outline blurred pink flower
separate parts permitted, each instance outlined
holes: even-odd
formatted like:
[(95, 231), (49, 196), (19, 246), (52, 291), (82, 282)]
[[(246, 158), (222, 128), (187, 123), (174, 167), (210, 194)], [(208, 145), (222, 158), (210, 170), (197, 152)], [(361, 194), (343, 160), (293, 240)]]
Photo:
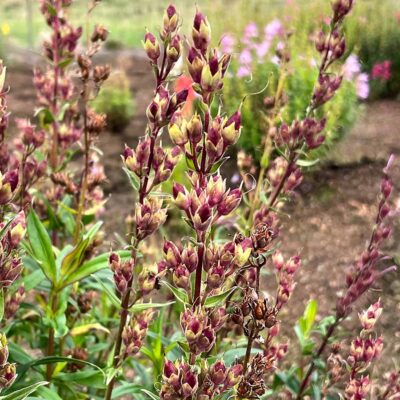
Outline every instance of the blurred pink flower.
[(252, 75), (251, 74), (251, 68), (248, 66), (240, 66), (237, 72), (237, 77), (240, 78), (241, 78)]
[(384, 62), (378, 63), (375, 64), (372, 69), (371, 74), (372, 79), (379, 79), (382, 81), (386, 81), (390, 80), (391, 76), (391, 66), (392, 62), (389, 60), (385, 60)]
[(236, 44), (236, 40), (234, 36), (230, 33), (225, 33), (222, 37), (220, 44), (220, 48), (223, 53), (232, 54), (234, 50), (234, 48)]
[(262, 41), (264, 42), (255, 45), (255, 48), (257, 56), (260, 59), (264, 58), (270, 48), (270, 42), (266, 40)]
[(252, 57), (251, 53), (249, 49), (245, 49), (240, 53), (239, 58), (239, 63), (242, 65), (250, 65), (252, 62)]
[(355, 54), (351, 54), (346, 60), (343, 66), (343, 70), (344, 78), (348, 80), (353, 80), (361, 71), (361, 65), (359, 59)]
[(282, 36), (284, 33), (284, 29), (282, 24), (280, 20), (279, 19), (275, 19), (265, 26), (264, 31), (265, 39), (270, 40), (277, 36)]
[(369, 77), (367, 73), (361, 73), (357, 76), (356, 81), (356, 90), (357, 96), (361, 99), (367, 99), (369, 95), (370, 88), (369, 87)]
[(258, 29), (256, 23), (252, 22), (251, 22), (245, 27), (242, 39), (242, 42), (248, 45), (249, 45), (252, 43), (252, 39), (256, 38), (258, 35)]

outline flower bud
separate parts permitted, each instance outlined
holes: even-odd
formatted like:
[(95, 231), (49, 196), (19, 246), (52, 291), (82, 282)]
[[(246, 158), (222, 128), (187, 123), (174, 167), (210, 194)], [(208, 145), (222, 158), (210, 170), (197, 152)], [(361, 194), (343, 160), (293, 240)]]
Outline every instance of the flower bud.
[(133, 275), (134, 262), (133, 259), (126, 261), (122, 262), (118, 254), (116, 253), (111, 253), (109, 257), (109, 263), (110, 267), (114, 274), (114, 280), (116, 288), (123, 296), (126, 293), (129, 283), (132, 279)]
[(152, 198), (148, 199), (146, 198), (143, 204), (137, 204), (135, 210), (136, 210), (135, 215), (136, 224), (138, 232), (138, 239), (141, 240), (155, 232), (165, 221), (167, 216), (167, 210), (162, 208), (162, 200), (157, 198)]
[(92, 134), (97, 135), (104, 129), (106, 125), (106, 121), (107, 117), (105, 113), (101, 114), (97, 113), (93, 110), (89, 109), (88, 112), (88, 119), (87, 126), (88, 132)]
[(207, 188), (206, 190), (208, 198), (208, 204), (212, 207), (218, 205), (221, 201), (223, 197), (226, 187), (225, 181), (223, 181), (220, 175), (215, 175), (210, 178), (207, 184)]
[(382, 312), (382, 308), (380, 302), (380, 298), (376, 303), (372, 304), (367, 310), (362, 312), (363, 313), (359, 313), (359, 317), (362, 327), (366, 330), (370, 330), (374, 328), (376, 322), (380, 316)]
[(148, 57), (153, 63), (157, 63), (157, 61), (160, 56), (160, 47), (158, 42), (156, 38), (152, 33), (148, 32), (146, 32), (143, 44), (144, 49)]
[(235, 262), (237, 263), (238, 267), (242, 267), (248, 260), (250, 256), (252, 249), (251, 247), (243, 247), (242, 243), (241, 243), (235, 246)]
[(202, 13), (197, 10), (194, 19), (192, 31), (192, 35), (194, 46), (204, 54), (205, 54), (209, 45), (211, 41), (211, 29), (206, 17)]
[(91, 40), (93, 43), (98, 41), (102, 41), (102, 42), (106, 41), (109, 32), (108, 31), (103, 25), (97, 24), (96, 24), (93, 32), (91, 38)]
[(11, 386), (17, 377), (16, 368), (15, 364), (6, 363), (3, 367), (0, 368), (0, 390)]
[(188, 68), (190, 75), (194, 83), (200, 84), (201, 82), (202, 71), (204, 67), (205, 63), (205, 62), (196, 49), (190, 47), (187, 60)]
[(23, 285), (19, 287), (17, 291), (10, 296), (7, 300), (5, 304), (4, 310), (5, 318), (8, 319), (14, 317), (19, 308), (22, 301), (24, 300), (25, 296), (25, 290)]
[(142, 346), (147, 333), (148, 328), (154, 313), (150, 308), (138, 314), (134, 315), (129, 324), (125, 326), (122, 335), (122, 337), (125, 347), (126, 354), (131, 356), (137, 354)]
[(171, 140), (175, 145), (179, 146), (183, 146), (188, 142), (188, 138), (186, 126), (186, 120), (185, 120), (181, 117), (180, 113), (175, 113), (169, 125), (168, 130)]
[(185, 211), (189, 209), (190, 205), (190, 199), (186, 189), (184, 186), (176, 182), (174, 182), (173, 187), (173, 195), (175, 202), (175, 203), (180, 209), (185, 210)]
[(222, 136), (226, 145), (231, 145), (236, 143), (240, 135), (241, 122), (241, 118), (240, 111), (236, 111), (227, 121), (223, 126), (222, 132)]
[(23, 211), (20, 211), (16, 217), (12, 222), (11, 224), (10, 235), (10, 244), (13, 248), (17, 247), (26, 234), (26, 224), (25, 215)]
[(299, 256), (298, 255), (296, 256), (291, 257), (287, 263), (284, 268), (285, 272), (291, 275), (293, 275), (301, 265), (301, 260)]
[(217, 210), (220, 216), (225, 216), (229, 214), (233, 211), (233, 210), (237, 208), (241, 201), (241, 191), (239, 188), (235, 188), (237, 189), (230, 190), (224, 195), (223, 199), (219, 205), (217, 206)]
[(147, 295), (148, 294), (155, 289), (157, 285), (158, 273), (158, 267), (157, 265), (153, 265), (151, 266), (145, 266), (142, 270), (138, 276), (138, 286), (143, 296)]
[(206, 231), (208, 228), (211, 222), (212, 211), (209, 205), (208, 204), (204, 204), (199, 208), (198, 208), (193, 217), (193, 220), (194, 228), (199, 231)]
[(353, 0), (335, 0), (332, 4), (332, 8), (334, 12), (334, 20), (337, 21), (341, 19), (347, 15), (350, 11), (353, 5)]
[(189, 284), (189, 280), (190, 274), (188, 270), (185, 265), (179, 264), (173, 271), (173, 281), (176, 286), (183, 289), (187, 289)]
[(282, 269), (285, 263), (284, 260), (282, 253), (278, 250), (276, 250), (272, 256), (272, 260), (273, 264), (277, 271), (283, 270)]
[(225, 384), (227, 388), (231, 388), (238, 384), (241, 379), (243, 372), (243, 367), (241, 364), (237, 364), (231, 367), (230, 367), (227, 374), (227, 378)]
[(9, 354), (9, 350), (8, 349), (6, 336), (4, 334), (0, 333), (0, 367), (4, 367), (7, 363)]
[(193, 397), (197, 391), (198, 387), (198, 378), (190, 369), (183, 374), (182, 385), (182, 394), (184, 399), (188, 399)]
[(198, 257), (197, 253), (194, 248), (190, 245), (187, 247), (185, 247), (182, 253), (182, 261), (190, 273), (194, 272), (197, 266), (198, 262)]
[(381, 192), (384, 198), (387, 199), (390, 195), (392, 191), (393, 187), (393, 186), (389, 179), (383, 179), (381, 183)]
[(170, 63), (175, 63), (180, 57), (182, 49), (181, 40), (180, 36), (178, 34), (174, 35), (170, 42), (168, 44), (166, 51), (167, 56)]
[(182, 259), (180, 250), (173, 242), (166, 240), (163, 247), (163, 251), (165, 255), (165, 259), (169, 268), (173, 269), (177, 267), (181, 264)]
[(202, 122), (200, 117), (196, 112), (191, 118), (187, 124), (186, 128), (187, 130), (187, 134), (190, 141), (195, 144), (199, 143), (201, 140), (203, 132), (203, 127)]
[(17, 187), (18, 183), (18, 171), (16, 170), (10, 170), (12, 171), (7, 171), (3, 176), (0, 171), (0, 205), (2, 205), (6, 204), (12, 200), (13, 194)]
[(222, 88), (222, 73), (218, 59), (217, 53), (213, 53), (210, 57), (209, 62), (202, 68), (200, 85), (204, 92), (212, 92), (218, 90)]
[(163, 30), (161, 36), (164, 41), (168, 35), (172, 33), (177, 29), (179, 20), (179, 17), (177, 13), (176, 9), (174, 5), (170, 4), (167, 8), (164, 13), (163, 24)]
[(178, 368), (176, 362), (175, 365), (172, 361), (168, 360), (165, 360), (163, 371), (163, 380), (169, 385), (178, 390), (179, 390), (180, 386), (179, 373)]
[(221, 384), (225, 381), (228, 372), (223, 360), (219, 360), (214, 364), (213, 364), (210, 370), (210, 378), (215, 385), (217, 386)]
[(207, 284), (210, 289), (215, 289), (221, 286), (224, 281), (225, 271), (223, 266), (219, 263), (211, 267), (212, 268), (208, 271), (207, 278)]
[(96, 65), (93, 71), (93, 79), (95, 83), (100, 84), (107, 80), (110, 75), (111, 71), (111, 67), (108, 65)]

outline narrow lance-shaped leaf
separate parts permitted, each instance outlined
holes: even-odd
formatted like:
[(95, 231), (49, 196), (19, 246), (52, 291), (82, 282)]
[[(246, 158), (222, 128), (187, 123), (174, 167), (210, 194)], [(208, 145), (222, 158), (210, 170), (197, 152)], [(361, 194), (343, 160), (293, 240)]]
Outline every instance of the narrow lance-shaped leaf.
[(34, 384), (22, 389), (13, 392), (7, 395), (1, 396), (0, 395), (0, 400), (24, 400), (38, 388), (47, 384), (47, 382), (43, 381)]
[[(62, 283), (62, 287), (65, 287), (83, 279), (99, 271), (108, 267), (108, 263), (109, 253), (104, 253), (82, 264), (77, 270), (70, 273), (65, 276)], [(117, 252), (121, 259), (122, 260), (126, 260), (130, 258), (131, 254), (130, 250), (123, 250)]]
[(57, 272), (55, 259), (50, 238), (44, 226), (35, 212), (32, 209), (29, 213), (27, 220), (27, 230), (30, 244), (29, 249), (32, 255), (39, 264), (45, 275), (52, 283), (56, 283), (57, 279)]

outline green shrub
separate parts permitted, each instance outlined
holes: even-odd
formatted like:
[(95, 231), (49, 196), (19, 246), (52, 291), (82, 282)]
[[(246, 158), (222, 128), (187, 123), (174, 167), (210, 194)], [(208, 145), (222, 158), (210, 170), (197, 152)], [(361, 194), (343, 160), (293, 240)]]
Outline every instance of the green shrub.
[[(230, 110), (234, 110), (238, 102), (238, 98), (245, 99), (242, 108), (243, 133), (238, 145), (259, 161), (263, 151), (262, 143), (271, 125), (268, 121), (270, 110), (265, 103), (270, 99), (274, 97), (278, 89), (278, 84), (281, 74), (285, 74), (283, 89), (284, 106), (277, 115), (273, 116), (272, 125), (277, 126), (284, 122), (289, 122), (296, 118), (303, 118), (306, 107), (312, 92), (317, 73), (314, 63), (315, 50), (308, 40), (306, 46), (300, 46), (297, 38), (295, 44), (291, 45), (291, 60), (285, 65), (280, 63), (275, 53), (276, 45), (283, 47), (283, 34), (277, 36), (271, 43), (268, 53), (261, 58), (257, 56), (257, 46), (260, 42), (259, 38), (253, 38), (247, 45), (246, 33), (247, 27), (241, 40), (241, 45), (245, 44), (239, 55), (233, 57), (231, 72), (224, 87), (224, 98)], [(355, 121), (359, 107), (357, 96), (356, 77), (352, 79), (344, 79), (340, 90), (331, 101), (319, 111), (320, 115), (325, 115), (327, 119), (325, 144), (318, 151), (316, 155), (320, 156), (329, 149), (330, 145), (341, 139)], [(241, 76), (245, 71), (246, 63), (242, 63), (244, 58), (248, 58), (249, 54), (242, 55), (250, 48), (251, 62), (248, 67), (252, 72), (248, 75)], [(304, 27), (299, 37), (303, 38), (307, 33), (309, 28)], [(270, 25), (279, 23), (278, 19), (274, 21)]]
[(348, 30), (349, 42), (355, 49), (359, 55), (362, 65), (364, 71), (371, 73), (375, 64), (387, 61), (391, 63), (390, 69), (391, 73), (391, 77), (387, 80), (377, 79), (371, 79), (371, 94), (370, 98), (375, 99), (381, 97), (392, 97), (397, 96), (400, 92), (400, 4), (394, 0), (382, 0), (378, 7), (375, 2), (370, 1), (360, 2), (355, 9), (356, 17), (351, 21), (349, 21)]

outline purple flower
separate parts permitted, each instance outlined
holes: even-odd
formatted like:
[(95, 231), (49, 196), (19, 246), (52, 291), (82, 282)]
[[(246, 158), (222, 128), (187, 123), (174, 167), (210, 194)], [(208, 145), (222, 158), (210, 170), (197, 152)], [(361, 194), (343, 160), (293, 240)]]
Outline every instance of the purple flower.
[(238, 69), (237, 73), (237, 77), (240, 78), (246, 77), (251, 75), (251, 68), (247, 66), (242, 66)]
[(245, 27), (242, 39), (242, 42), (248, 45), (249, 45), (252, 43), (252, 39), (256, 38), (258, 35), (258, 29), (256, 23), (252, 22)]
[(267, 40), (262, 41), (264, 42), (255, 45), (255, 48), (257, 56), (260, 62), (264, 58), (270, 48), (270, 42)]
[(252, 62), (252, 55), (249, 49), (245, 49), (240, 53), (239, 57), (239, 61), (240, 65), (250, 65)]
[(236, 45), (236, 40), (234, 36), (230, 33), (225, 33), (221, 39), (220, 46), (220, 48), (222, 53), (231, 54), (233, 53), (235, 45)]
[(362, 73), (357, 76), (356, 81), (356, 88), (357, 96), (361, 99), (367, 99), (369, 95), (370, 88), (369, 87), (369, 77), (367, 73)]
[(275, 19), (265, 26), (264, 31), (265, 39), (270, 40), (271, 40), (277, 36), (282, 36), (284, 33), (284, 29), (282, 24), (279, 19)]
[(240, 53), (239, 58), (239, 62), (240, 66), (237, 72), (237, 77), (241, 78), (243, 77), (250, 76), (251, 74), (251, 67), (252, 59), (253, 61), (252, 55), (249, 49), (245, 49)]
[(386, 60), (381, 63), (376, 63), (373, 67), (371, 73), (372, 80), (373, 79), (379, 79), (382, 81), (386, 81), (390, 80), (391, 76), (391, 64), (392, 64), (390, 60)]
[(361, 70), (361, 65), (359, 59), (355, 54), (351, 54), (346, 60), (344, 64), (343, 69), (344, 78), (347, 80), (353, 80), (356, 76), (360, 74)]

